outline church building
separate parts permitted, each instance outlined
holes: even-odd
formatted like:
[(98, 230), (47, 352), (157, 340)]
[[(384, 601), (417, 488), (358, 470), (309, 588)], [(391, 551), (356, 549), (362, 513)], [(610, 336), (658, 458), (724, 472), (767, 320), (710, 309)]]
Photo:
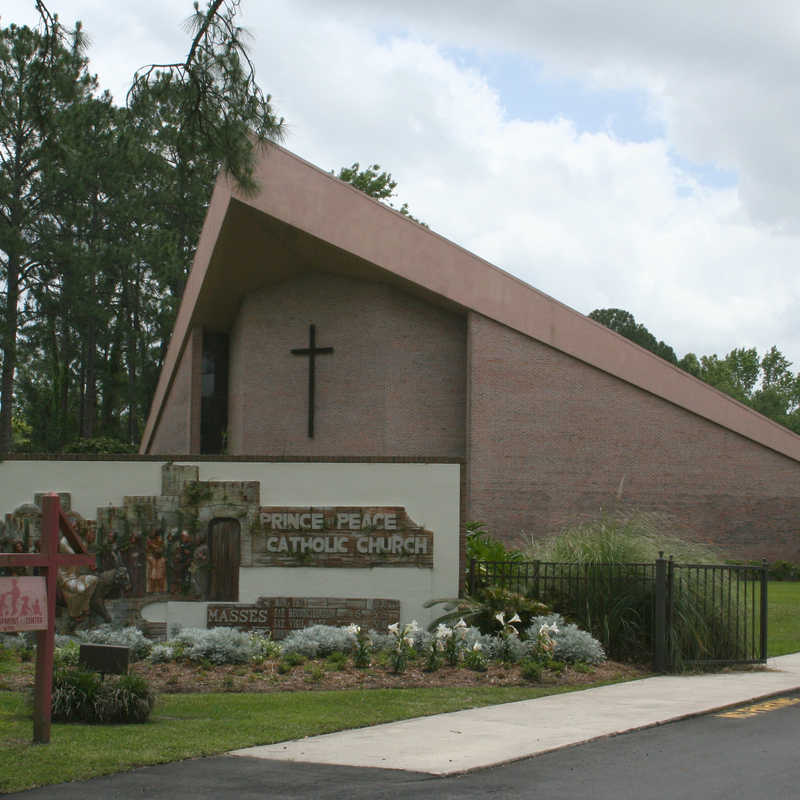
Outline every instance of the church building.
[(564, 525), (614, 511), (655, 513), (673, 533), (715, 545), (732, 557), (800, 560), (800, 437), (663, 360), (278, 146), (268, 147), (257, 165), (258, 194), (245, 197), (222, 175), (214, 191), (142, 441), (141, 453), (184, 457), (199, 454), (310, 459), (451, 460), (462, 464), (462, 520), (483, 521), (491, 532), (513, 546), (557, 532)]

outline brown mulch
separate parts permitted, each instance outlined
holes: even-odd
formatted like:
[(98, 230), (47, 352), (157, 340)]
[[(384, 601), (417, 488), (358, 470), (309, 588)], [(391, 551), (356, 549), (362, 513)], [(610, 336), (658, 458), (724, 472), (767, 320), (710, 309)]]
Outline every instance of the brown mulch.
[[(151, 664), (145, 661), (132, 664), (131, 672), (144, 676), (157, 693), (258, 692), (392, 688), (504, 686), (554, 686), (589, 685), (614, 680), (639, 678), (648, 675), (648, 670), (642, 667), (610, 661), (590, 668), (590, 672), (582, 672), (568, 666), (560, 673), (545, 671), (539, 684), (522, 678), (520, 665), (491, 664), (486, 672), (477, 672), (466, 668), (443, 666), (433, 672), (425, 672), (420, 664), (410, 664), (404, 673), (394, 675), (387, 667), (375, 665), (365, 669), (357, 669), (348, 663), (340, 670), (321, 659), (308, 661), (283, 674), (278, 671), (278, 662), (270, 660), (261, 665), (228, 665), (205, 667), (194, 664), (180, 663)], [(21, 669), (0, 674), (0, 689), (19, 691), (33, 686), (33, 666), (25, 663)]]

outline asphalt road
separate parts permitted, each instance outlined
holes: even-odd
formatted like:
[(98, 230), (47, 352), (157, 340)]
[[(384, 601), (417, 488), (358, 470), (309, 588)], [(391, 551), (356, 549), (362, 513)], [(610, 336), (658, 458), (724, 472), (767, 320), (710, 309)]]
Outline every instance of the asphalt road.
[(786, 800), (800, 796), (800, 694), (790, 694), (765, 702), (741, 707), (732, 712), (704, 716), (565, 749), (506, 765), (458, 776), (438, 778), (424, 774), (382, 770), (295, 764), (248, 758), (217, 757), (146, 768), (84, 782), (45, 787), (7, 797), (55, 800), (128, 800), (146, 798), (177, 800), (202, 800), (283, 798), (302, 799), (432, 798), (439, 800), (479, 798), (557, 798), (561, 800), (634, 800), (700, 798), (704, 800), (750, 798)]

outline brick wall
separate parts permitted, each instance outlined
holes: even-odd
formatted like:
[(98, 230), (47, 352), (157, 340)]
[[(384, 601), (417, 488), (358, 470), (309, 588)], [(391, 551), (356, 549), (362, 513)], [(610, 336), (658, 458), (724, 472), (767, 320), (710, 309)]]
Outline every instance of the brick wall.
[[(229, 452), (305, 455), (414, 456), (463, 457), (465, 408), (465, 318), (434, 307), (408, 293), (383, 284), (320, 273), (310, 273), (246, 297), (231, 335), (229, 434)], [(317, 347), (333, 346), (335, 353), (316, 357), (315, 438), (307, 438), (308, 358), (291, 355), (290, 349), (308, 347), (309, 325), (316, 324)]]
[(731, 557), (800, 559), (800, 465), (792, 460), (482, 316), (472, 313), (468, 316), (469, 427), (466, 519), (485, 521), (491, 530), (516, 545), (522, 533), (541, 538), (570, 522), (597, 516), (602, 509), (657, 512), (662, 525), (676, 533), (722, 547)]
[[(200, 361), (202, 344), (201, 331), (195, 330), (190, 336), (179, 365), (148, 453), (199, 453), (199, 395), (193, 383), (199, 381), (198, 369)], [(198, 435), (193, 436), (193, 424)]]

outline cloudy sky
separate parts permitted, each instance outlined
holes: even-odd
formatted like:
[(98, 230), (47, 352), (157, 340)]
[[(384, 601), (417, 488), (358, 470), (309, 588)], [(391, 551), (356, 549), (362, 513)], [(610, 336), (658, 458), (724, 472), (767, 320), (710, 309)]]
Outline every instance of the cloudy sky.
[[(800, 136), (794, 126), (800, 121), (800, 6), (795, 2), (740, 0), (674, 0), (670, 3), (643, 3), (639, 0), (498, 0), (403, 0), (242, 0), (242, 23), (249, 31), (259, 81), (289, 125), (286, 147), (325, 169), (377, 162), (396, 177), (400, 201), (436, 231), (584, 313), (600, 307), (624, 307), (679, 353), (725, 353), (734, 347), (776, 345), (800, 368)], [(107, 0), (47, 0), (65, 24), (80, 18), (91, 40), (91, 68), (121, 103), (134, 69), (149, 62), (180, 60), (189, 42), (181, 24), (192, 10), (189, 0), (140, 0), (136, 3), (112, 3)], [(4, 0), (1, 22), (34, 23), (33, 0)]]

